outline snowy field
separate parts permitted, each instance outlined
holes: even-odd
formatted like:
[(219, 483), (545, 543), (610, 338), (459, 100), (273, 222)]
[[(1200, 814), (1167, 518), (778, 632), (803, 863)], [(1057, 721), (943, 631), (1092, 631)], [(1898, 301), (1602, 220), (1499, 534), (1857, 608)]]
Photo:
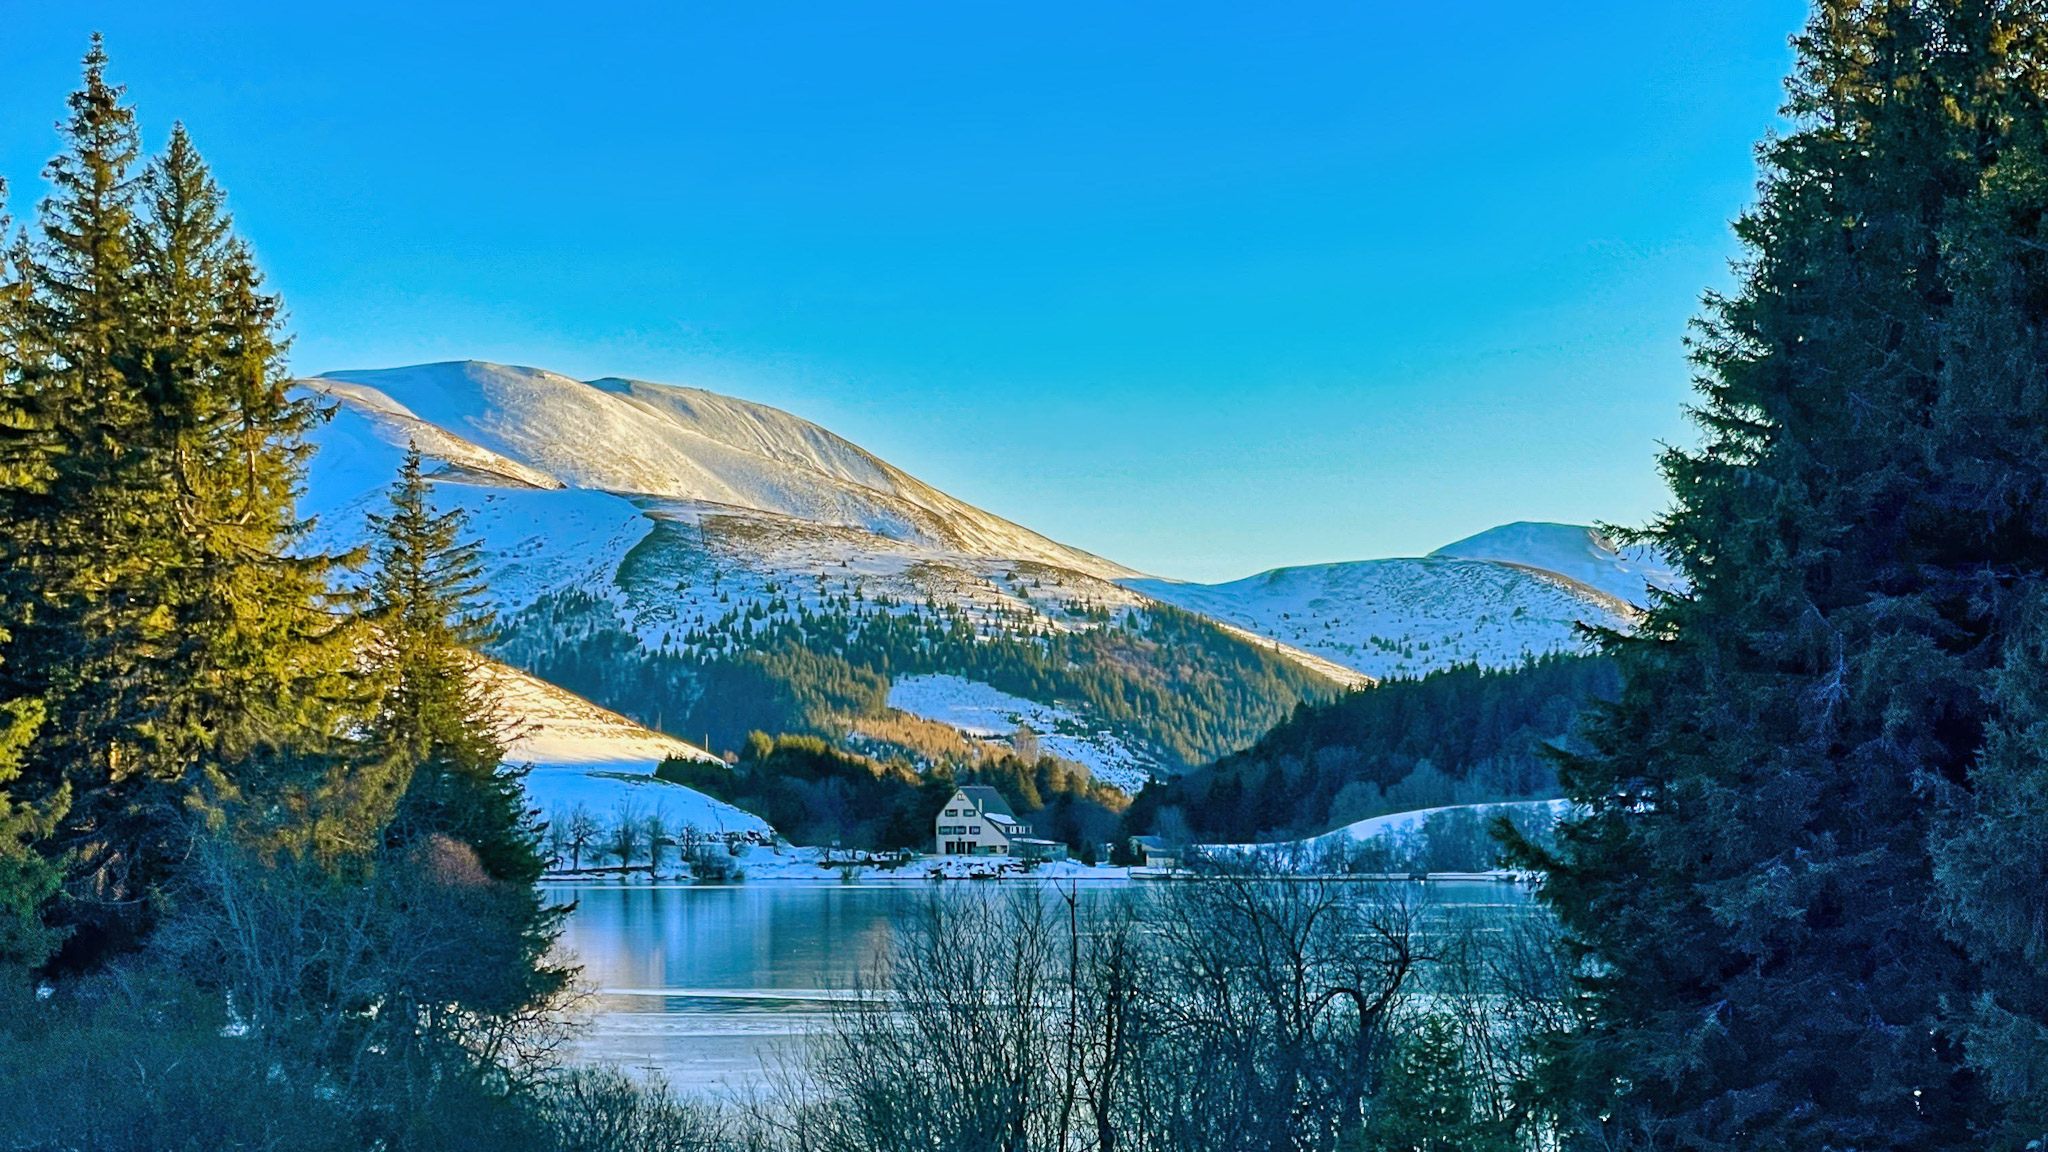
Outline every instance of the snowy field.
[(707, 833), (742, 832), (772, 833), (763, 819), (689, 788), (653, 777), (654, 763), (605, 765), (605, 767), (536, 765), (524, 781), (529, 802), (541, 810), (543, 819), (554, 821), (582, 806), (602, 824), (610, 824), (623, 815), (641, 818), (658, 815), (670, 829), (694, 828)]
[(1502, 810), (1520, 813), (1549, 809), (1550, 818), (1561, 819), (1570, 809), (1570, 800), (1558, 799), (1545, 801), (1530, 801), (1446, 806), (1385, 815), (1361, 820), (1308, 840), (1295, 842), (1312, 848), (1323, 848), (1346, 842), (1362, 842), (1383, 837), (1400, 839), (1415, 835), (1433, 815), (1466, 809), (1481, 814)]
[(1111, 731), (1093, 729), (1070, 711), (1005, 693), (989, 685), (951, 675), (922, 675), (893, 680), (887, 700), (889, 706), (928, 720), (946, 724), (972, 736), (1008, 739), (1021, 726), (1028, 726), (1037, 736), (1039, 745), (1048, 754), (1085, 765), (1097, 778), (1135, 795), (1149, 777), (1149, 759)]

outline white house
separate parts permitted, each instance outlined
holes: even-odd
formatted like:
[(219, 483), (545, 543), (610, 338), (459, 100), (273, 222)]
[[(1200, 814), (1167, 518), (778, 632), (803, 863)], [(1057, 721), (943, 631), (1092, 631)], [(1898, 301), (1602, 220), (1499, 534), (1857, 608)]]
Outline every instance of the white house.
[(1139, 867), (1170, 872), (1179, 870), (1183, 863), (1183, 850), (1165, 839), (1157, 836), (1136, 836), (1129, 839), (1128, 846), (1132, 857)]
[(951, 855), (1017, 855), (1018, 840), (1029, 840), (1030, 826), (1021, 822), (1000, 793), (995, 788), (979, 785), (967, 785), (957, 788), (936, 819), (936, 842), (939, 853)]

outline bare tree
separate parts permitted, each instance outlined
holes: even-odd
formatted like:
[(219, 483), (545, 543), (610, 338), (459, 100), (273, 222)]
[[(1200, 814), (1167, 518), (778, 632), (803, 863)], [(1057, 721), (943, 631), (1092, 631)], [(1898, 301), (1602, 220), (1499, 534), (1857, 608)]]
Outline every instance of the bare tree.
[(616, 859), (621, 868), (630, 867), (633, 860), (638, 858), (643, 842), (644, 820), (637, 805), (629, 801), (620, 801), (615, 807), (612, 821), (607, 830), (605, 850)]
[(647, 848), (651, 875), (658, 872), (661, 866), (664, 850), (677, 844), (668, 825), (665, 812), (660, 806), (645, 818), (643, 832)]
[(601, 833), (601, 825), (585, 806), (579, 803), (572, 808), (568, 817), (566, 839), (572, 855), (572, 868), (580, 871), (582, 855), (585, 849), (593, 843)]

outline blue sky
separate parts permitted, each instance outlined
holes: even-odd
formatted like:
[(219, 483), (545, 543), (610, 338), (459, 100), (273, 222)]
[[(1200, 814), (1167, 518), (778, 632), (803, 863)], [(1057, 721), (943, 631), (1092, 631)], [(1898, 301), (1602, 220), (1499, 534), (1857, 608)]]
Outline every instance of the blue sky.
[(178, 118), (195, 133), (290, 312), (299, 372), (473, 358), (715, 387), (810, 417), (946, 490), (1065, 541), (1162, 575), (1221, 580), (1280, 565), (1414, 553), (1516, 518), (1639, 523), (1668, 499), (1652, 462), (1658, 441), (1687, 441), (1684, 329), (1704, 288), (1727, 285), (1731, 219), (1754, 194), (1753, 141), (1774, 124), (1801, 2), (1415, 4), (839, 3), (76, 3), (0, 0), (0, 163), (17, 217), (30, 205), (89, 31), (101, 29), (154, 147)]

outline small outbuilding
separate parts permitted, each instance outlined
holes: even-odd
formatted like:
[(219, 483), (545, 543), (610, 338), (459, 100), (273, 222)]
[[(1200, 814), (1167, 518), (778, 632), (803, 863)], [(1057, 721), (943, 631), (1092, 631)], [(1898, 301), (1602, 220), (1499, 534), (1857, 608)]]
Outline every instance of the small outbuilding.
[(1026, 861), (1062, 861), (1069, 858), (1069, 850), (1066, 844), (1058, 841), (1027, 837), (1016, 837), (1011, 840), (1011, 854), (1018, 859)]

